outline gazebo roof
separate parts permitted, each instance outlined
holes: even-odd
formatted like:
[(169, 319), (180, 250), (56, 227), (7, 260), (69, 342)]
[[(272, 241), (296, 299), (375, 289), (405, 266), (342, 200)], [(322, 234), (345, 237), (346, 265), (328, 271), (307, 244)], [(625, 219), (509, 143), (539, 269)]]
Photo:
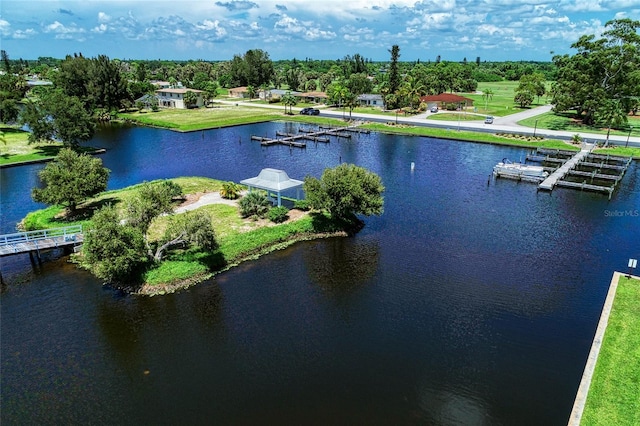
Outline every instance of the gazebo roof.
[(240, 181), (240, 183), (248, 186), (265, 190), (276, 191), (278, 192), (297, 187), (303, 185), (303, 181), (289, 178), (289, 177), (285, 171), (271, 168), (266, 168), (261, 170), (258, 176)]

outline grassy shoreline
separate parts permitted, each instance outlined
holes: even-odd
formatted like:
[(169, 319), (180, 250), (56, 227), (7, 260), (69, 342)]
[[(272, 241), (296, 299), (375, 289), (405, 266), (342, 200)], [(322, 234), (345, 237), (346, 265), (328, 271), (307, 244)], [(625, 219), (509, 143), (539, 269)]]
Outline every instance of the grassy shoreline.
[[(191, 249), (172, 252), (166, 260), (144, 272), (140, 283), (134, 285), (118, 287), (132, 294), (145, 295), (158, 295), (165, 294), (189, 287), (241, 263), (289, 246), (300, 241), (339, 236), (346, 236), (342, 225), (321, 213), (306, 213), (281, 224), (274, 224), (266, 220), (257, 222), (241, 218), (237, 206), (224, 204), (212, 204), (199, 207), (210, 213), (219, 245), (218, 249), (212, 252)], [(25, 230), (42, 229), (80, 224), (86, 227), (91, 226), (91, 216), (95, 210), (107, 203), (123, 207), (127, 199), (133, 196), (139, 184), (118, 190), (107, 191), (79, 206), (82, 212), (72, 220), (66, 218), (62, 207), (52, 206), (29, 213), (21, 223)], [(171, 180), (180, 185), (185, 194), (200, 194), (219, 191), (223, 182), (209, 178), (197, 177), (180, 177)], [(168, 218), (160, 217), (154, 220), (150, 229), (150, 236), (159, 235)], [(82, 256), (76, 256), (73, 261), (83, 268)]]
[[(162, 110), (158, 112), (132, 113), (119, 113), (118, 120), (146, 126), (158, 127), (180, 132), (191, 132), (272, 121), (283, 121), (340, 126), (345, 124), (344, 120), (336, 118), (284, 114), (282, 110), (225, 105), (213, 108), (202, 108), (194, 110)], [(450, 140), (529, 148), (539, 147), (557, 149), (578, 150), (576, 146), (562, 140), (525, 137), (519, 138), (502, 136), (490, 133), (446, 129), (408, 125), (394, 125), (368, 122), (361, 126), (366, 129), (383, 133), (433, 137)], [(63, 145), (59, 143), (28, 145), (28, 133), (18, 129), (4, 127), (7, 143), (3, 148), (0, 144), (0, 168), (50, 161), (56, 156)], [(629, 157), (640, 161), (640, 148), (627, 148), (620, 146), (606, 148), (598, 148), (594, 152)], [(102, 151), (87, 147), (85, 151), (94, 154)]]
[[(29, 132), (13, 127), (2, 127), (1, 131), (5, 133), (4, 136), (6, 144), (0, 144), (0, 168), (11, 167), (50, 161), (57, 156), (59, 151), (65, 146), (59, 142), (38, 143), (30, 144), (28, 140)], [(80, 147), (82, 152), (94, 155), (103, 153), (107, 150), (90, 147)]]
[(588, 393), (580, 425), (631, 425), (640, 424), (640, 355), (640, 336), (637, 332), (640, 327), (640, 319), (637, 308), (640, 304), (640, 280), (620, 275), (614, 300)]

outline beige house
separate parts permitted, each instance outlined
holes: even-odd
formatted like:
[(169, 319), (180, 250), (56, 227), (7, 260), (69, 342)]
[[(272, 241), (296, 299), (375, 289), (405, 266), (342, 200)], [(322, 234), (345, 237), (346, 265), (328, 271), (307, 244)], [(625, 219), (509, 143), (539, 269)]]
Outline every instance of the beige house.
[(158, 104), (160, 107), (184, 109), (187, 108), (184, 102), (184, 96), (186, 92), (194, 92), (197, 96), (196, 108), (204, 105), (203, 99), (202, 95), (203, 91), (194, 89), (180, 88), (164, 88), (156, 90), (156, 94), (158, 99)]
[(242, 86), (240, 87), (232, 88), (228, 89), (228, 96), (231, 98), (245, 98), (249, 96), (249, 94), (246, 86)]
[(300, 93), (295, 95), (300, 98), (304, 102), (309, 102), (318, 104), (321, 103), (325, 103), (328, 98), (327, 94), (325, 92), (315, 91), (310, 92)]

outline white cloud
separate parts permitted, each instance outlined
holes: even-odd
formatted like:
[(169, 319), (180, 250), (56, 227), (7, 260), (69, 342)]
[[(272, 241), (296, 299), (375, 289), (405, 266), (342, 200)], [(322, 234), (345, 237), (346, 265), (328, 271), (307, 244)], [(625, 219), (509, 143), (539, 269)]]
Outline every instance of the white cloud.
[(215, 39), (221, 39), (227, 35), (227, 30), (221, 26), (219, 20), (211, 20), (205, 19), (205, 20), (195, 25), (196, 30), (200, 30), (199, 34), (205, 33), (206, 37), (204, 38)]
[(9, 35), (11, 31), (10, 26), (11, 28), (11, 24), (7, 21), (3, 19), (0, 18), (0, 35), (7, 36)]
[(98, 15), (98, 22), (103, 23), (107, 23), (111, 21), (111, 17), (107, 14), (103, 12), (99, 12)]
[(37, 35), (37, 32), (33, 29), (28, 29), (24, 30), (16, 30), (13, 34), (13, 38), (16, 39), (28, 39), (32, 38)]
[(95, 33), (104, 33), (108, 30), (108, 26), (105, 24), (103, 23), (93, 28), (91, 31)]

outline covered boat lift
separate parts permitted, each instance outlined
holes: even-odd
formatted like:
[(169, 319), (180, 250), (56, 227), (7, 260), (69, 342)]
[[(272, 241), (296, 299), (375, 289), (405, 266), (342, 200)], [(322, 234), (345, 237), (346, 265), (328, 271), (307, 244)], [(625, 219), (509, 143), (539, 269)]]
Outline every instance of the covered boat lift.
[(296, 189), (296, 199), (300, 199), (299, 192), (303, 184), (303, 181), (289, 178), (289, 177), (285, 171), (271, 168), (266, 168), (261, 170), (258, 176), (240, 181), (240, 183), (247, 186), (251, 192), (253, 188), (267, 191), (268, 196), (271, 196), (271, 193), (275, 193), (277, 197), (277, 205), (281, 207), (281, 193), (288, 190)]

